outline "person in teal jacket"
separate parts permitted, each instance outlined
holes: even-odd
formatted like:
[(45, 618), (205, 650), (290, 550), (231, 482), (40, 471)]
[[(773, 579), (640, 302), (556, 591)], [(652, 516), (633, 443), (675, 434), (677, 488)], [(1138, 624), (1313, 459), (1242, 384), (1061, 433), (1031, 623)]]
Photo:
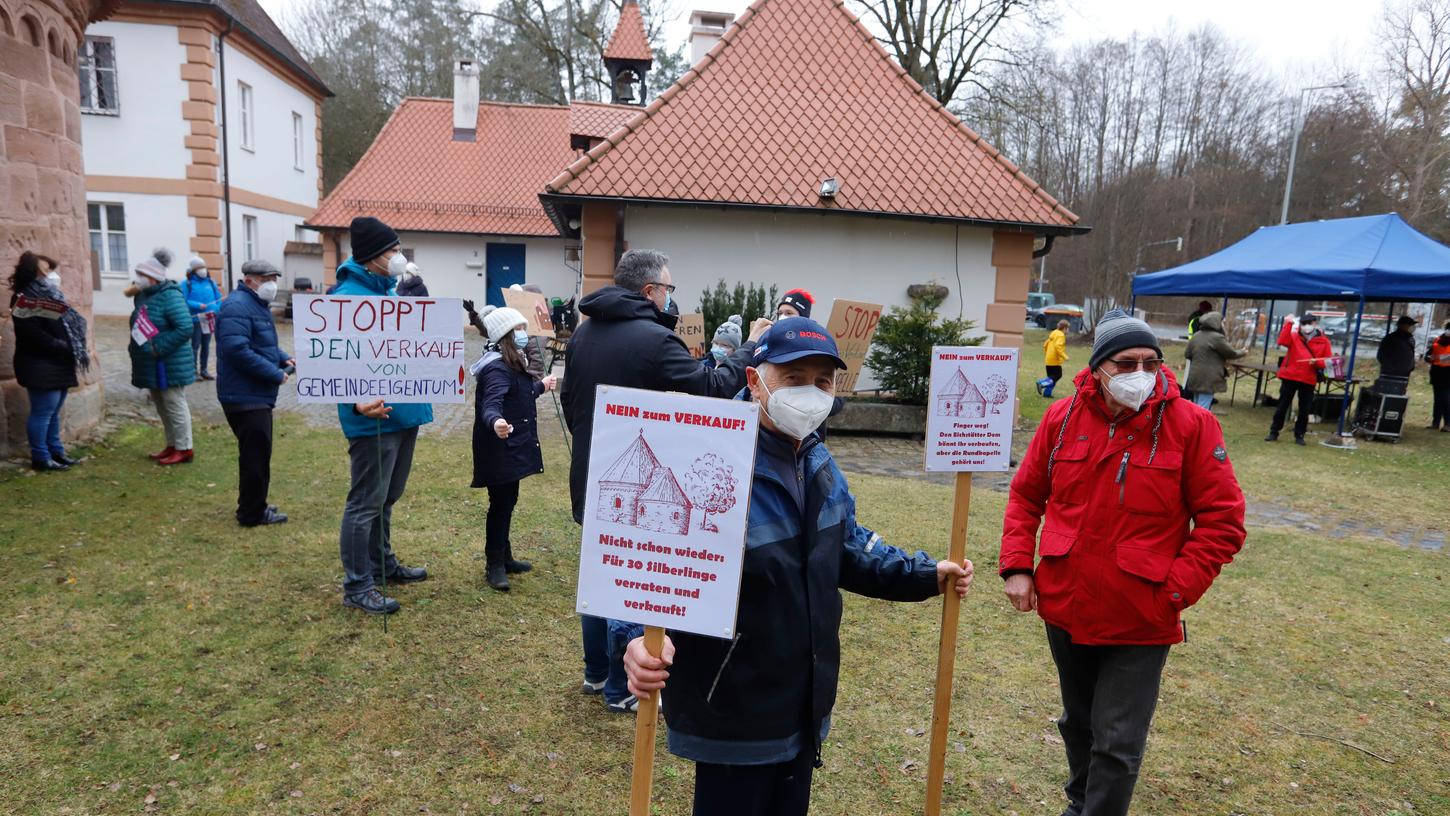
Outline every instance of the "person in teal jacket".
[[(343, 604), (371, 614), (391, 614), (401, 607), (397, 600), (384, 596), (377, 586), (426, 580), (426, 569), (402, 565), (391, 550), (391, 508), (403, 495), (409, 475), (419, 427), (433, 421), (432, 404), (394, 404), (380, 400), (338, 405), (339, 422), (348, 441), (351, 464), (351, 484), (341, 520), (340, 555), (344, 571)], [(394, 294), (397, 279), (405, 272), (407, 260), (398, 250), (399, 238), (393, 229), (375, 217), (357, 217), (350, 224), (352, 255), (336, 269), (336, 284), (330, 294), (341, 296), (381, 297)]]
[(211, 278), (203, 260), (194, 255), (188, 263), (187, 275), (182, 287), (188, 308), (192, 317), (192, 331), (191, 344), (201, 380), (213, 380), (208, 370), (211, 340), (215, 330), (215, 322), (222, 298), (219, 288)]
[[(135, 298), (131, 318), (132, 338), (128, 346), (132, 367), (131, 385), (148, 390), (164, 427), (166, 448), (149, 456), (163, 466), (193, 461), (191, 418), (184, 388), (195, 381), (195, 359), (191, 353), (192, 319), (180, 287), (166, 277), (165, 269), (155, 258), (147, 258), (138, 264), (132, 274), (133, 284), (125, 293)], [(137, 324), (143, 314), (146, 318), (138, 329)], [(143, 337), (146, 342), (138, 343), (137, 336)]]

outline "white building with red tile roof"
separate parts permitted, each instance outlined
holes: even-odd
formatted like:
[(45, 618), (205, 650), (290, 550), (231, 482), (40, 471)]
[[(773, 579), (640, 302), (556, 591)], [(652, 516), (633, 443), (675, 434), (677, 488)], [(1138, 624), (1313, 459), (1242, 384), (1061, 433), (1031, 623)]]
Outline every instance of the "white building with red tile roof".
[[(451, 143), (446, 101), (406, 101), (350, 177), (325, 202), (313, 223), (343, 227), (352, 214), (372, 214), (416, 231), (420, 265), (433, 293), (476, 297), (511, 280), (488, 275), (487, 247), (507, 214), (527, 252), (525, 281), (540, 283), (546, 294), (567, 296), (609, 284), (618, 254), (630, 247), (653, 247), (669, 254), (680, 307), (689, 312), (719, 279), (806, 288), (815, 295), (824, 321), (835, 297), (904, 306), (910, 284), (938, 283), (950, 290), (942, 314), (969, 318), (1002, 345), (1020, 345), (1033, 246), (1086, 231), (1076, 216), (911, 80), (840, 0), (758, 0), (738, 19), (699, 12), (692, 16), (695, 64), (681, 79), (644, 107), (576, 103), (568, 109), (481, 105), (476, 143)], [(644, 24), (629, 2), (605, 55), (614, 78), (621, 60), (643, 58)], [(443, 290), (433, 288), (439, 270), (424, 262), (422, 246), (452, 241), (469, 254), (473, 279), (446, 270)], [(361, 189), (397, 191), (416, 203), (392, 205)], [(508, 117), (549, 120), (532, 127), (499, 125)], [(566, 145), (544, 137), (551, 129), (572, 134)], [(438, 108), (427, 117), (407, 109), (425, 104)], [(565, 257), (580, 258), (577, 274)]]

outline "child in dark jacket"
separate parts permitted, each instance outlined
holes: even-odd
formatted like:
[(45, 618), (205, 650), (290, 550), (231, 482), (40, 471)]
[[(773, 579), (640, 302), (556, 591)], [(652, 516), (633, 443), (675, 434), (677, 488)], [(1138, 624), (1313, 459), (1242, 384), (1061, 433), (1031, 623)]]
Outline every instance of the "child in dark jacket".
[(543, 471), (542, 455), (538, 437), (535, 400), (555, 386), (554, 376), (536, 379), (529, 373), (523, 350), (528, 344), (525, 317), (515, 309), (503, 308), (490, 311), (483, 319), (489, 344), (481, 358), (470, 369), (477, 379), (473, 440), (474, 476), (471, 487), (488, 489), (489, 501), (486, 522), (486, 581), (497, 591), (509, 591), (508, 574), (528, 572), (533, 565), (513, 558), (510, 536), (511, 517), (518, 498), (521, 479)]

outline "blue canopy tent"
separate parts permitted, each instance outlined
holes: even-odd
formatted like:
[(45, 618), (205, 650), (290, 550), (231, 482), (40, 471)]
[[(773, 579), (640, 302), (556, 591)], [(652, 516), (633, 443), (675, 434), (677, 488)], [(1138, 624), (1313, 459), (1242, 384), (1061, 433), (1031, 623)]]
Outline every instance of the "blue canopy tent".
[[(1348, 377), (1352, 377), (1366, 302), (1450, 302), (1450, 249), (1415, 230), (1395, 213), (1260, 228), (1246, 238), (1214, 254), (1180, 266), (1133, 278), (1133, 303), (1140, 296), (1205, 296), (1302, 299), (1312, 298), (1355, 299), (1359, 305), (1350, 348)], [(1339, 419), (1339, 436), (1343, 434), (1350, 396), (1347, 388)]]

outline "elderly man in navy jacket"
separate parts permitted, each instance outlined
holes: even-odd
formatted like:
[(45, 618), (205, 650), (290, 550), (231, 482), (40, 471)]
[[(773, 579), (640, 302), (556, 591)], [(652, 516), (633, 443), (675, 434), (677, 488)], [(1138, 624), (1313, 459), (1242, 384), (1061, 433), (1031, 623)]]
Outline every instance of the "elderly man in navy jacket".
[(242, 265), (243, 283), (223, 301), (217, 322), (217, 392), (228, 422), (239, 443), (239, 494), (236, 520), (245, 527), (283, 523), (289, 518), (267, 503), (273, 431), (272, 417), (279, 386), (285, 382), (296, 363), (279, 348), (276, 330), (269, 304), (276, 296), (280, 272), (267, 261), (253, 260)]
[(937, 562), (925, 552), (910, 553), (889, 545), (857, 521), (855, 501), (844, 477), (821, 439), (819, 428), (833, 407), (836, 370), (846, 368), (827, 329), (806, 317), (780, 319), (760, 337), (746, 372), (748, 396), (762, 405), (735, 636), (731, 641), (677, 632), (667, 635), (660, 658), (649, 656), (640, 638), (630, 642), (624, 660), (630, 691), (639, 697), (663, 689), (670, 752), (696, 763), (693, 816), (802, 816), (808, 812), (812, 772), (819, 766), (836, 694), (840, 663), (841, 590), (885, 600), (920, 601), (951, 590), (964, 597), (972, 580), (972, 563)]

